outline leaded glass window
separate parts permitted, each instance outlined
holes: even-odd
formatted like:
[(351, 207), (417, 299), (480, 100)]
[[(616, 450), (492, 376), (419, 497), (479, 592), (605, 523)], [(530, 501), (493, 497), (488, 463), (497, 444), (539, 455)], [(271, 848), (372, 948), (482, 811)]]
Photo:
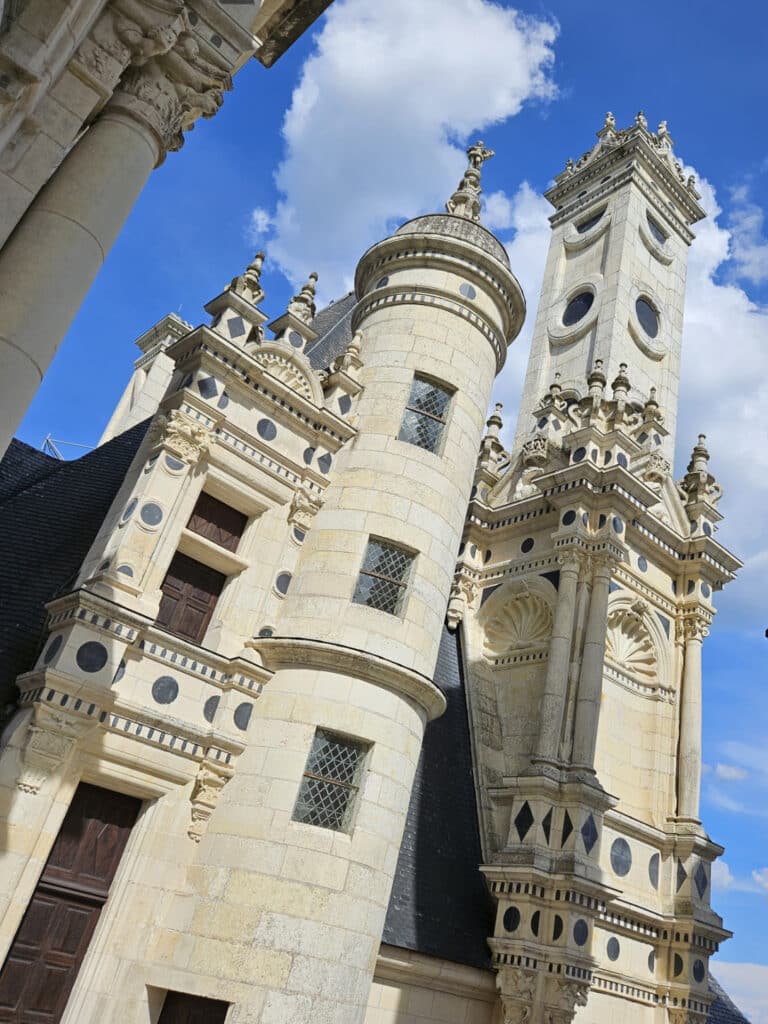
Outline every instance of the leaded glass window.
[(395, 615), (399, 614), (405, 599), (410, 571), (414, 558), (413, 554), (395, 545), (371, 538), (368, 543), (353, 598), (354, 601)]
[(361, 785), (367, 746), (319, 729), (315, 733), (303, 775), (293, 814), (293, 820), (338, 831), (350, 831), (358, 793)]
[(448, 408), (452, 395), (451, 390), (415, 374), (398, 438), (435, 453), (439, 446), (446, 421)]

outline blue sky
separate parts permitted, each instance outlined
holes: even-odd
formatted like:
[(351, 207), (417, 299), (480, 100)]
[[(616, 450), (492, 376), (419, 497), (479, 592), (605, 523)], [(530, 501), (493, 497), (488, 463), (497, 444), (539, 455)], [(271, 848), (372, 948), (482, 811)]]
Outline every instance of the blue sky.
[(720, 539), (748, 561), (740, 579), (719, 596), (719, 614), (705, 648), (705, 771), (703, 817), (712, 837), (727, 846), (714, 903), (736, 935), (723, 949), (720, 974), (762, 1024), (768, 1021), (768, 951), (762, 925), (768, 906), (768, 779), (766, 670), (768, 613), (761, 576), (768, 570), (768, 456), (763, 411), (768, 403), (768, 250), (762, 216), (768, 202), (768, 155), (764, 53), (768, 16), (763, 4), (696, 4), (650, 1), (641, 8), (608, 0), (576, 0), (512, 5), (475, 0), (336, 0), (329, 15), (268, 72), (253, 60), (240, 74), (218, 117), (199, 125), (151, 178), (77, 318), (18, 434), (36, 446), (45, 436), (94, 445), (131, 372), (135, 338), (169, 310), (196, 324), (204, 319), (202, 307), (264, 245), (268, 251), (265, 310), (276, 317), (308, 270), (320, 271), (319, 293), (326, 299), (348, 290), (358, 255), (400, 221), (421, 211), (439, 208), (460, 177), (466, 140), (479, 134), (498, 153), (484, 173), (489, 222), (509, 247), (513, 268), (527, 290), (529, 325), (515, 344), (497, 389), (511, 426), (527, 353), (548, 235), (542, 191), (567, 160), (589, 148), (608, 108), (623, 127), (643, 108), (652, 127), (666, 118), (680, 158), (696, 170), (711, 217), (699, 228), (690, 263), (677, 469), (680, 473), (698, 431), (708, 433), (713, 470), (726, 485)]

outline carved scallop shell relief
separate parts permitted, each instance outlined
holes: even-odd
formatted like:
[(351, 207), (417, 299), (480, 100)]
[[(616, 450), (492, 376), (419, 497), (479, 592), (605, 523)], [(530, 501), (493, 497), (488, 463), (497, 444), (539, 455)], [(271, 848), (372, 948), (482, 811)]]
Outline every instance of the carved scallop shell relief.
[(255, 360), (271, 375), (284, 383), (292, 390), (309, 400), (313, 401), (312, 388), (306, 377), (292, 361), (276, 353), (269, 352), (256, 355)]
[(655, 678), (657, 671), (657, 657), (655, 647), (648, 629), (639, 615), (629, 609), (618, 609), (609, 614), (606, 642), (606, 658), (627, 674), (648, 679)]
[(494, 658), (525, 650), (539, 650), (547, 647), (552, 627), (552, 615), (547, 601), (533, 594), (514, 597), (495, 613), (487, 622), (485, 628), (485, 643), (486, 653)]

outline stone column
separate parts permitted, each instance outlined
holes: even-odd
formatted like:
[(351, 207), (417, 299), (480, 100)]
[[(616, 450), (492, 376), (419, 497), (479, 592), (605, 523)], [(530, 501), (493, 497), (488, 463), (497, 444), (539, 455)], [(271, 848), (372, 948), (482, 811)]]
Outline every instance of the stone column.
[[(190, 126), (198, 115), (211, 116), (222, 100), (222, 90), (230, 85), (228, 76), (206, 66), (205, 74), (170, 51), (128, 68), (107, 107), (80, 139), (29, 208), (0, 254), (0, 455), (5, 451), (72, 321), (154, 167), (161, 163), (167, 151), (180, 148), (183, 142), (182, 129)], [(179, 31), (170, 30), (163, 46), (173, 46)]]
[(595, 559), (593, 584), (586, 629), (576, 708), (572, 762), (576, 765), (593, 769), (601, 698), (606, 635), (609, 585), (613, 567), (613, 560), (606, 558)]
[(541, 704), (539, 732), (535, 760), (557, 761), (566, 698), (574, 623), (578, 578), (581, 564), (577, 553), (569, 553), (561, 557), (560, 580), (548, 656), (547, 670)]
[(703, 617), (696, 616), (684, 620), (681, 626), (684, 649), (684, 654), (680, 704), (680, 730), (678, 756), (677, 791), (677, 817), (698, 820), (701, 776), (702, 709), (701, 688), (702, 642), (708, 633), (707, 622)]

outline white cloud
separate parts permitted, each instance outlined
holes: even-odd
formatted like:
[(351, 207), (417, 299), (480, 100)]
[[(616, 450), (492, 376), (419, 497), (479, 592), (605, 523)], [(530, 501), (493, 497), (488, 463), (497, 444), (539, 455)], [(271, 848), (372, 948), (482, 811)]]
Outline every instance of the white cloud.
[(759, 284), (768, 281), (768, 241), (764, 233), (764, 212), (760, 206), (751, 200), (749, 185), (745, 184), (733, 190), (731, 196), (733, 204), (729, 220), (732, 238), (733, 275), (755, 284)]
[(440, 209), (457, 184), (465, 166), (463, 147), (468, 135), (515, 115), (526, 100), (551, 98), (556, 92), (550, 76), (557, 27), (550, 21), (527, 17), (489, 0), (387, 0), (339, 0), (330, 8), (314, 54), (306, 61), (283, 127), (288, 152), (275, 177), (282, 196), (275, 213), (270, 255), (297, 284), (313, 269), (320, 271), (322, 293), (334, 296), (348, 290), (356, 261), (369, 244), (385, 236), (395, 223), (427, 210)]
[(716, 778), (726, 781), (740, 781), (748, 778), (748, 773), (745, 769), (732, 765), (719, 763), (715, 765), (714, 773)]
[(764, 892), (768, 893), (768, 868), (764, 868), (759, 870), (753, 870), (751, 874), (753, 880), (758, 887)]
[(758, 893), (763, 888), (768, 889), (768, 877), (764, 883), (758, 880), (756, 876), (768, 875), (768, 869), (763, 869), (759, 872), (752, 871), (752, 880), (741, 879), (734, 876), (728, 864), (722, 860), (715, 860), (712, 865), (711, 876), (713, 889), (722, 893), (728, 891)]
[(768, 966), (748, 963), (729, 963), (717, 959), (711, 963), (712, 972), (736, 1005), (749, 1019), (754, 1024), (768, 1024)]
[(249, 241), (253, 244), (257, 244), (262, 241), (269, 232), (273, 225), (272, 217), (268, 211), (261, 207), (257, 207), (252, 210), (246, 229), (246, 234)]

